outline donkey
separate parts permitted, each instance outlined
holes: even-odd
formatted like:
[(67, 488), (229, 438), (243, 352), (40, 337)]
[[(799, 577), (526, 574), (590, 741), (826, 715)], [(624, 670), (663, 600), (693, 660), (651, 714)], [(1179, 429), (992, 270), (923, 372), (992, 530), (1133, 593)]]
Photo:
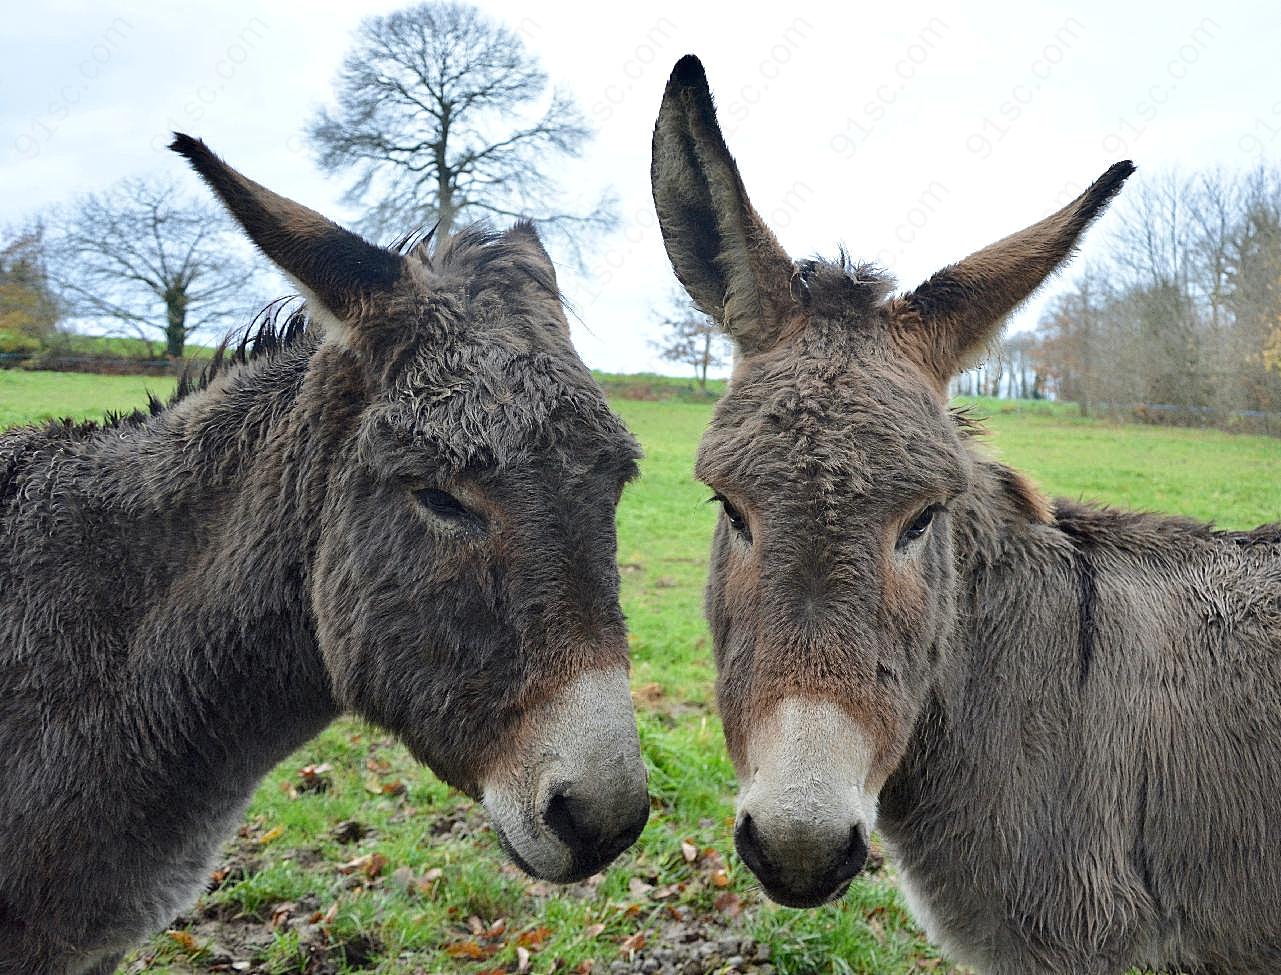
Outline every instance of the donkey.
[(199, 888), (214, 854), (265, 772), (346, 709), (391, 730), (441, 778), (484, 803), (504, 849), (529, 874), (564, 883), (594, 873), (634, 841), (649, 816), (646, 779), (628, 687), (627, 641), (618, 599), (614, 511), (625, 483), (635, 475), (638, 448), (573, 350), (551, 262), (528, 222), (500, 234), (473, 227), (439, 242), (380, 248), (242, 176), (195, 139), (179, 134), (171, 147), (188, 159), (260, 249), (299, 285), (314, 327), (260, 332), (256, 351), (165, 408), (105, 425), (17, 429), (0, 438), (0, 819), (0, 973), (110, 973), (126, 948), (171, 918)]
[(1236, 973), (1276, 972), (1281, 958), (1281, 524), (1237, 534), (1178, 519), (1045, 500), (1024, 477), (987, 457), (975, 442), (975, 424), (947, 409), (947, 382), (994, 337), (1003, 318), (1058, 268), (1134, 168), (1118, 162), (1065, 209), (937, 273), (914, 291), (891, 298), (891, 279), (864, 264), (790, 260), (751, 205), (720, 131), (703, 67), (691, 56), (679, 61), (666, 88), (654, 135), (652, 183), (663, 240), (677, 276), (698, 306), (728, 330), (737, 351), (731, 382), (699, 447), (697, 473), (720, 501), (706, 604), (716, 652), (718, 702), (740, 786), (734, 837), (739, 854), (776, 902), (809, 907), (841, 896), (865, 861), (870, 830), (877, 824), (897, 864), (908, 902), (930, 937), (958, 960), (990, 975), (1117, 973), (1131, 966)]

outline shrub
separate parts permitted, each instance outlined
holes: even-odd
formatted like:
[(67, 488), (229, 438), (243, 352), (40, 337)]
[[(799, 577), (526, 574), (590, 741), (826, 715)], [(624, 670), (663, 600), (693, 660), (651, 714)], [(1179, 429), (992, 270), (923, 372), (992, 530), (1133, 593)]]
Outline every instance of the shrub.
[(0, 354), (31, 354), (39, 352), (42, 344), (38, 338), (15, 331), (0, 330)]

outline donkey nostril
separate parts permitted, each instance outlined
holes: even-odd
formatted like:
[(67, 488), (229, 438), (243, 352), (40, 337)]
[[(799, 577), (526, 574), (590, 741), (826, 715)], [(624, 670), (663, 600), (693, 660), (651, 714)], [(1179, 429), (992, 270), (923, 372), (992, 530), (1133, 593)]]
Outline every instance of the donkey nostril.
[(868, 846), (861, 827), (856, 825), (851, 828), (848, 843), (843, 853), (836, 872), (838, 883), (852, 878), (860, 872), (866, 862), (868, 853)]
[(573, 851), (581, 850), (583, 843), (580, 829), (575, 819), (571, 801), (562, 791), (553, 794), (543, 814), (544, 822), (551, 831), (555, 835)]
[(744, 815), (735, 832), (735, 843), (740, 856), (749, 869), (759, 877), (767, 870), (767, 864), (759, 833), (749, 813)]

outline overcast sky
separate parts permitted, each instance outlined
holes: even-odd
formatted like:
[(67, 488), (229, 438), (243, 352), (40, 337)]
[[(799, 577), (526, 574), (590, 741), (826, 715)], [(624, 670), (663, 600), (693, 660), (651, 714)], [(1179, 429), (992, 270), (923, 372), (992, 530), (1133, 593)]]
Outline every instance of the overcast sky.
[[(661, 367), (650, 344), (673, 283), (655, 224), (648, 185), (649, 137), (667, 72), (688, 51), (702, 57), (719, 103), (723, 125), (753, 201), (794, 257), (834, 253), (838, 244), (889, 267), (905, 285), (1045, 215), (1119, 158), (1134, 158), (1141, 179), (1171, 169), (1244, 168), (1281, 159), (1281, 3), (1271, 2), (1034, 4), (1007, 2), (952, 4), (572, 4), (486, 0), (479, 6), (518, 31), (554, 81), (574, 94), (598, 133), (582, 159), (564, 168), (566, 200), (585, 199), (608, 186), (621, 198), (621, 228), (594, 249), (587, 274), (561, 280), (580, 319), (573, 324), (580, 351), (591, 366), (621, 372)], [(331, 98), (333, 79), (359, 19), (402, 4), (316, 1), (255, 4), (232, 0), (185, 4), (46, 1), (11, 7), (0, 43), (0, 225), (131, 175), (170, 174), (199, 186), (164, 145), (173, 128), (195, 133), (256, 180), (341, 220), (354, 215), (341, 204), (343, 182), (320, 175), (299, 135), (306, 118)], [(1014, 328), (1030, 327), (1052, 286), (1015, 318)], [(1109, 232), (1106, 217), (1081, 255), (1086, 260)]]

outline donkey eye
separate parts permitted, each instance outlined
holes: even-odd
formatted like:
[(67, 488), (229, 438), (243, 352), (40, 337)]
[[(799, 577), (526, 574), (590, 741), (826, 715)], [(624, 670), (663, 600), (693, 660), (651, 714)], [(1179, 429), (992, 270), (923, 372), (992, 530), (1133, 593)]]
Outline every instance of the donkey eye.
[(727, 519), (730, 523), (733, 529), (747, 541), (751, 542), (751, 534), (742, 515), (730, 501), (722, 495), (716, 494), (709, 501), (719, 502)]
[(445, 491), (434, 489), (421, 489), (414, 492), (415, 497), (422, 506), (437, 516), (449, 520), (475, 519), (474, 513), (453, 496)]
[(897, 545), (900, 549), (924, 536), (935, 518), (943, 509), (942, 504), (932, 504), (919, 513), (916, 517), (900, 534)]

